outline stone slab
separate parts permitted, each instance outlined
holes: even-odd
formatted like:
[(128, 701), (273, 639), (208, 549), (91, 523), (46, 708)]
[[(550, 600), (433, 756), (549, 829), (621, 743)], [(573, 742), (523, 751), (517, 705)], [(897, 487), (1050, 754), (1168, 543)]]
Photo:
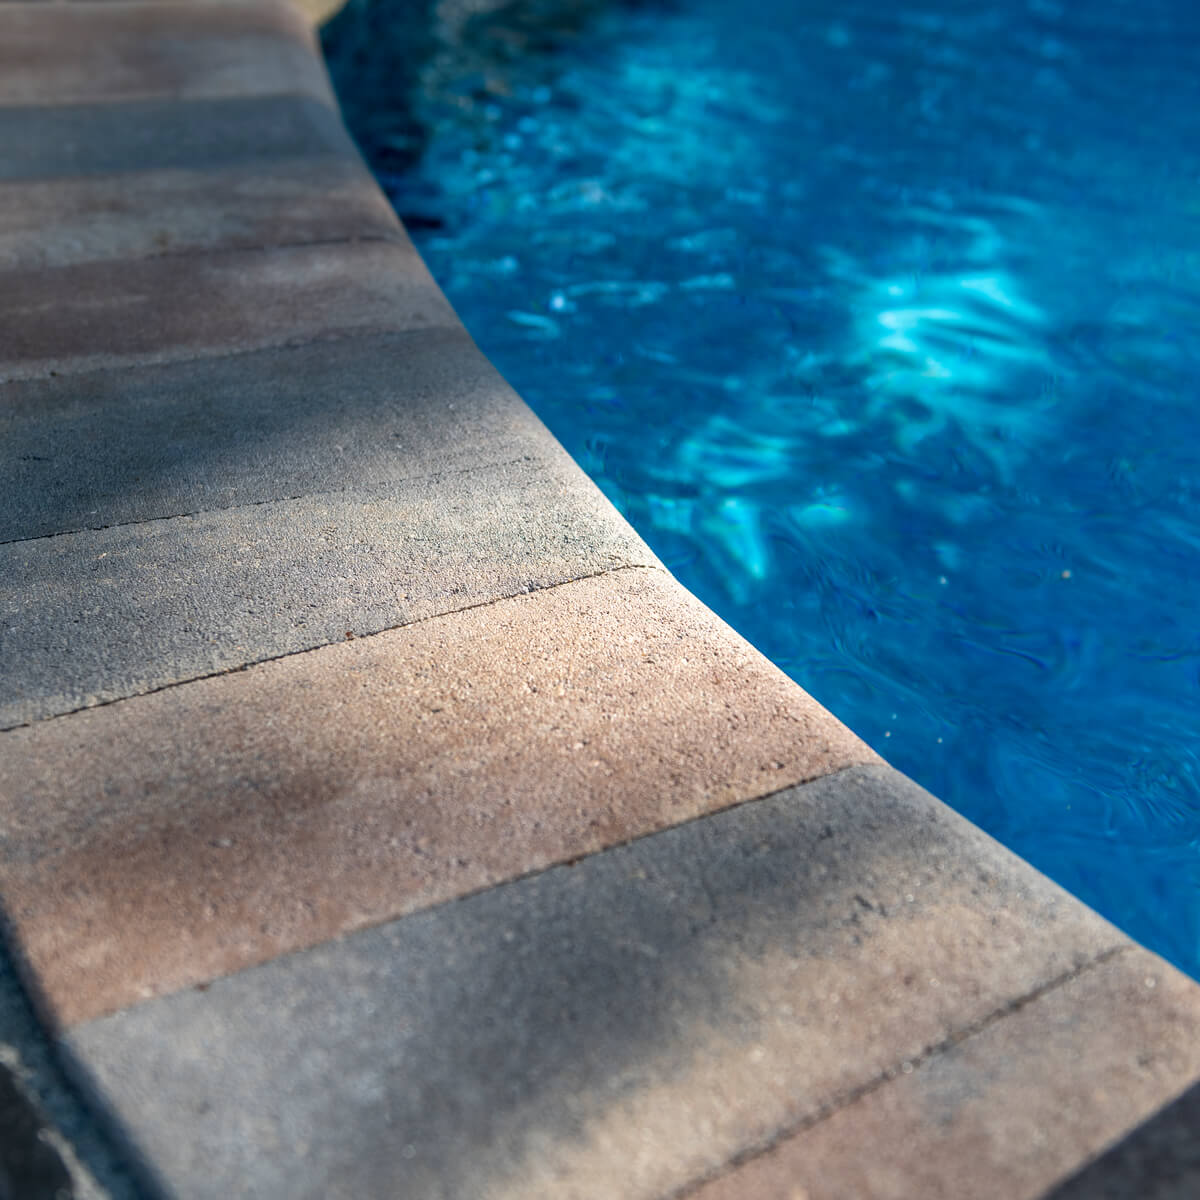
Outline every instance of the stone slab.
[[(688, 1195), (691, 1200), (841, 1200), (849, 1195), (859, 1200), (1044, 1200), (1061, 1180), (1170, 1099), (1200, 1071), (1199, 1007), (1194, 983), (1147, 952), (1132, 946), (965, 1037), (937, 1047), (927, 1058), (825, 1116), (804, 1131)], [(1078, 1193), (1091, 1199), (1102, 1196), (1104, 1172), (1095, 1172), (1096, 1189)]]
[(1048, 1194), (1042, 1200), (1193, 1200), (1200, 1192), (1200, 1085), (1196, 1085), (1158, 1112)]
[[(63, 1042), (131, 1143), (173, 1194), (344, 1197), (631, 1200), (671, 1195), (779, 1130), (816, 1114), (1038, 991), (1061, 983), (1126, 943), (1113, 929), (896, 773), (881, 766), (852, 770), (476, 896), (394, 922), (70, 1029)], [(1045, 1068), (1063, 1092), (1118, 1086), (1125, 1075), (1047, 1045)], [(1180, 1014), (1193, 1033), (1200, 1025), (1195, 995), (1180, 994)]]
[(526, 592), (624, 566), (652, 566), (655, 558), (574, 464), (564, 456), (536, 457), (444, 475), (418, 476), (377, 488), (267, 502), (258, 505), (0, 546), (0, 729), (100, 704)]
[(307, 96), (269, 96), (184, 100), (161, 99), (102, 104), (29, 107), (0, 106), (0, 185), (14, 180), (59, 179), (82, 175), (169, 170), (199, 171), (264, 165), (285, 160), (326, 156), (358, 158), (338, 113), (325, 103)]
[[(363, 334), (284, 348), (128, 370), (102, 371), (11, 383), (0, 388), (0, 491), (7, 499), (0, 516), (0, 541), (11, 541), (326, 493), (376, 489), (410, 478), (426, 478), (514, 461), (532, 453), (548, 460), (565, 456), (549, 433), (459, 328), (431, 328), (399, 334)], [(38, 555), (47, 551), (29, 547), (8, 553)], [(625, 526), (613, 509), (612, 522)]]
[(304, 158), (271, 159), (269, 145), (263, 161), (244, 166), (140, 171), (50, 179), (0, 180), (0, 270), (47, 269), (103, 259), (129, 260), (165, 254), (184, 255), (223, 250), (374, 239), (405, 240), (394, 213), (360, 161), (344, 145), (340, 154), (322, 153)]
[(293, 247), (279, 249), (87, 263), (53, 269), (0, 270), (0, 381), (127, 365), (136, 366), (340, 336), (350, 331), (396, 331), (457, 324), (456, 317), (414, 248), (407, 240)]
[[(876, 759), (870, 750), (659, 569), (618, 571), (51, 721), (0, 735), (0, 895), (15, 941), (51, 1021), (69, 1024), (218, 976), (843, 767)], [(957, 969), (976, 978), (973, 933), (993, 916), (989, 902), (947, 939), (966, 957)], [(1001, 922), (1006, 937), (1025, 936), (1025, 914)], [(331, 959), (326, 986), (338, 990), (349, 976)], [(526, 1018), (500, 1005), (495, 1034), (508, 1022)], [(548, 944), (546, 970), (554, 971), (558, 950)], [(233, 1028), (226, 1050), (240, 1053)]]
[(293, 5), (277, 0), (227, 0), (219, 4), (164, 4), (110, 0), (105, 3), (77, 5), (47, 4), (3, 5), (0, 9), (0, 106), (57, 105), (165, 97), (186, 100), (230, 96), (306, 94), (332, 106), (336, 103), (307, 22)]

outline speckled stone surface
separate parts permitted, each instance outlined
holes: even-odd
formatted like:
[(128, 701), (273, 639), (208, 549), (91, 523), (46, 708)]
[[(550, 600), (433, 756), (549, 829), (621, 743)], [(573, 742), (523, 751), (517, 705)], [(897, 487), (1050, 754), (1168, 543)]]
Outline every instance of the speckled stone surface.
[(394, 242), (342, 243), (195, 255), (156, 256), (130, 262), (103, 260), (55, 268), (0, 270), (0, 325), (6, 332), (0, 347), (0, 381), (123, 366), (140, 366), (206, 356), (233, 354), (268, 346), (333, 339), (352, 331), (395, 331), (457, 324), (456, 318), (410, 243), (398, 234)]
[(475, 348), (435, 289), (343, 128), (303, 18), (269, 0), (28, 6), (0, 0), (0, 581), (0, 705), (11, 728), (0, 733), (0, 918), (44, 1026), (40, 1030), (0, 963), (0, 1194), (18, 1178), (95, 1200), (133, 1197), (125, 1162), (139, 1161), (146, 1192), (171, 1196), (585, 1198), (1030, 1197), (1190, 1196), (1189, 1089), (1200, 1075), (1200, 991), (903, 778), (678, 586)]
[(303, 139), (282, 138), (281, 155), (272, 157), (268, 150), (260, 157), (223, 165), (142, 169), (136, 154), (93, 173), (52, 178), (32, 176), (0, 180), (0, 270), (63, 266), (108, 259), (130, 260), (166, 254), (190, 255), (238, 248), (256, 250), (278, 246), (400, 238), (400, 227), (393, 211), (347, 144), (305, 149)]
[[(988, 1021), (1037, 990), (1062, 985), (1124, 942), (1118, 933), (908, 782), (882, 766), (847, 772), (474, 897), (74, 1028), (66, 1039), (120, 1116), (132, 1140), (184, 1195), (217, 1198), (239, 1188), (264, 1196), (553, 1197), (569, 1200), (665, 1197), (782, 1129), (843, 1105), (857, 1090)], [(1106, 1084), (1106, 1063), (1056, 1059), (1078, 1093)], [(881, 1162), (864, 1136), (860, 1154)], [(1188, 1019), (1199, 1013), (1193, 989)]]
[(324, 68), (313, 52), (315, 48), (307, 20), (284, 0), (224, 0), (220, 3), (160, 4), (106, 0), (82, 5), (40, 4), (7, 4), (0, 7), (0, 105), (64, 104), (126, 100), (160, 95), (189, 100), (234, 95), (304, 93), (335, 104)]
[[(1200, 1072), (1195, 984), (1143, 950), (1128, 946), (1043, 990), (1015, 1008), (932, 1050), (749, 1161), (686, 1195), (697, 1200), (796, 1200), (840, 1200), (848, 1195), (860, 1200), (962, 1200), (1049, 1200), (1046, 1188), (1128, 1132), (1140, 1112), (1153, 1111), (1174, 1097), (1180, 1080)], [(1178, 1149), (1157, 1170), (1141, 1171), (1126, 1180), (1135, 1189), (1110, 1193), (1100, 1182), (1111, 1170), (1092, 1172), (1092, 1184), (1053, 1190), (1055, 1200), (1155, 1196), (1153, 1178), (1179, 1180)], [(1088, 1015), (1105, 1012), (1103, 1023)]]
[[(118, 172), (185, 169), (199, 171), (269, 164), (280, 160), (353, 155), (353, 147), (337, 112), (322, 101), (305, 95), (233, 96), (187, 101), (156, 99), (96, 104), (63, 104), (51, 106), (0, 106), (0, 185), (27, 179), (61, 179)], [(6, 186), (0, 196), (14, 196)]]
[(528, 453), (512, 462), (416, 477), (373, 489), (350, 486), (344, 491), (0, 545), (0, 729), (429, 618), (623, 566), (652, 566), (655, 557), (626, 525), (610, 522), (602, 496), (568, 459)]
[(853, 764), (875, 760), (872, 752), (657, 568), (599, 576), (9, 733), (0, 760), (0, 893), (20, 945), (57, 1017), (66, 1024), (219, 974)]
[(458, 326), (395, 334), (361, 335), (248, 354), (122, 371), (102, 371), (7, 384), (0, 407), (0, 491), (9, 499), (0, 514), (0, 541), (13, 541), (328, 493), (367, 491), (397, 483), (513, 462), (533, 452), (563, 460), (564, 453)]

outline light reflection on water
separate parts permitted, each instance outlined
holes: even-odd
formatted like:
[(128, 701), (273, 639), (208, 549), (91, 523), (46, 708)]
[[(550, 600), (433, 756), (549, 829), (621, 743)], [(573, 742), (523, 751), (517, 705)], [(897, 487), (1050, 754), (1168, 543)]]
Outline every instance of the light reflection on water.
[(853, 0), (747, 5), (700, 0), (685, 9), (615, 8), (554, 52), (426, 105), (438, 124), (419, 168), (386, 180), (402, 211), (436, 211), (445, 228), (419, 235), (422, 252), (482, 347), (682, 580), (898, 766), (1183, 967), (1200, 974), (1200, 780), (1200, 626), (1194, 597), (1200, 569), (1200, 10), (1166, 0), (1106, 0), (1070, 9), (1047, 0), (939, 0), (896, 7)]

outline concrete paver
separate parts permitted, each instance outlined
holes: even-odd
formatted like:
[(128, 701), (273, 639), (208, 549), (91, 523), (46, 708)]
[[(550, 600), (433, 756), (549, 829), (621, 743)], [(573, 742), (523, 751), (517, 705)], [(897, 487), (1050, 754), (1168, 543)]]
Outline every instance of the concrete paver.
[(627, 526), (611, 521), (604, 498), (569, 459), (526, 457), (512, 463), (396, 482), (373, 491), (351, 485), (347, 491), (0, 546), (0, 729), (389, 628), (623, 566), (652, 566), (656, 558)]
[[(767, 1152), (687, 1195), (690, 1200), (842, 1200), (849, 1195), (858, 1200), (1043, 1200), (1049, 1187), (1129, 1130), (1138, 1113), (1153, 1110), (1173, 1098), (1183, 1081), (1200, 1071), (1195, 984), (1141, 949), (1129, 947), (966, 1037), (952, 1041)], [(1079, 1192), (1079, 1200), (1096, 1200), (1106, 1193), (1100, 1188)], [(1152, 1194), (1136, 1188), (1124, 1194), (1127, 1200)], [(1064, 1073), (1063, 1063), (1083, 1065)]]
[[(1139, 1137), (1176, 1186), (1192, 1167), (1161, 1149), (1187, 1136), (1187, 1097), (1144, 1121), (1200, 1076), (1200, 991), (901, 777), (674, 582), (458, 328), (347, 136), (305, 23), (273, 0), (42, 6), (0, 3), (0, 542), (0, 713), (16, 727), (0, 734), (0, 897), (7, 936), (46, 1024), (111, 1127), (107, 1140), (72, 1105), (0, 962), (0, 1092), (25, 1134), (0, 1143), (0, 1180), (42, 1120), (81, 1197), (123, 1194), (120, 1139), (165, 1194), (454, 1197), (1035, 1196), (1137, 1179)], [(1080, 1174), (1077, 1167), (1140, 1121), (1138, 1133)]]
[[(666, 1196), (782, 1128), (842, 1104), (849, 1095), (1042, 988), (1071, 979), (1123, 943), (1119, 933), (884, 766), (854, 769), (501, 888), (367, 931), (69, 1030), (65, 1042), (115, 1110), (132, 1143), (190, 1197), (220, 1196), (238, 1188), (264, 1195), (329, 1196), (636, 1198)], [(1147, 1094), (1160, 1094), (1192, 1064), (1169, 1060), (1183, 1045), (1151, 1020), (1145, 1044), (1167, 1059)], [(1084, 1094), (1126, 1078), (1086, 1061), (1072, 1065), (1073, 1089)], [(1194, 988), (1172, 996), (1193, 1029), (1199, 1010)]]
[[(380, 486), (516, 461), (527, 454), (563, 461), (565, 453), (474, 346), (460, 326), (390, 334), (364, 334), (285, 348), (129, 370), (103, 371), (5, 384), (0, 405), (0, 491), (10, 499), (0, 515), (0, 542), (306, 496), (359, 489), (375, 497)], [(32, 547), (11, 553), (42, 554)]]
[(294, 138), (283, 145), (283, 158), (264, 154), (262, 161), (197, 169), (180, 168), (140, 170), (134, 160), (107, 173), (88, 173), (78, 177), (0, 179), (0, 269), (52, 268), (107, 259), (133, 260), (156, 255), (189, 255), (240, 248), (258, 249), (307, 243), (378, 239), (404, 240), (394, 213), (346, 142), (313, 152)]
[(162, 96), (193, 100), (231, 95), (308, 94), (331, 105), (336, 104), (306, 19), (291, 5), (278, 0), (226, 0), (219, 4), (153, 4), (107, 0), (83, 5), (27, 4), (0, 6), (0, 105), (67, 104), (126, 100)]
[(1195, 1134), (1200, 1127), (1200, 1085), (1195, 1085), (1177, 1099), (1157, 1112), (1132, 1132), (1046, 1195), (1042, 1200), (1191, 1200), (1200, 1195), (1200, 1141)]
[[(0, 105), (0, 185), (17, 180), (68, 179), (83, 175), (119, 172), (186, 169), (196, 171), (241, 167), (323, 156), (358, 158), (337, 112), (321, 101), (302, 95), (272, 95), (191, 100), (157, 99), (98, 104), (21, 107)], [(6, 187), (0, 194), (13, 195)]]
[(64, 267), (0, 271), (0, 325), (6, 332), (0, 348), (0, 381), (123, 365), (139, 366), (212, 354), (230, 354), (271, 345), (333, 338), (352, 330), (407, 330), (431, 325), (454, 326), (458, 321), (410, 243), (397, 234), (396, 241), (298, 246), (281, 249), (148, 258), (133, 262), (105, 260)]
[(215, 976), (847, 765), (876, 759), (871, 751), (658, 569), (615, 572), (10, 732), (0, 759), (0, 893), (18, 944), (56, 1018), (68, 1023)]

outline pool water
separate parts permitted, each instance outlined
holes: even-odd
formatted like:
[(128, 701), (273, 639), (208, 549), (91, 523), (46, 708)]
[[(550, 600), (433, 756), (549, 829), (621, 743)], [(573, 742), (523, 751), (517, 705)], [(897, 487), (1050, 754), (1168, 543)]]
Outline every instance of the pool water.
[(926, 4), (859, 0), (688, 0), (687, 4), (570, 5), (510, 6), (464, 19), (405, 76), (362, 96), (372, 54), (387, 54), (387, 21), (349, 54), (346, 18), (327, 32), (327, 49), (353, 125), (435, 275), (480, 345), (680, 579), (890, 761), (1183, 969), (1200, 973), (1200, 8), (1191, 0), (930, 0)]

